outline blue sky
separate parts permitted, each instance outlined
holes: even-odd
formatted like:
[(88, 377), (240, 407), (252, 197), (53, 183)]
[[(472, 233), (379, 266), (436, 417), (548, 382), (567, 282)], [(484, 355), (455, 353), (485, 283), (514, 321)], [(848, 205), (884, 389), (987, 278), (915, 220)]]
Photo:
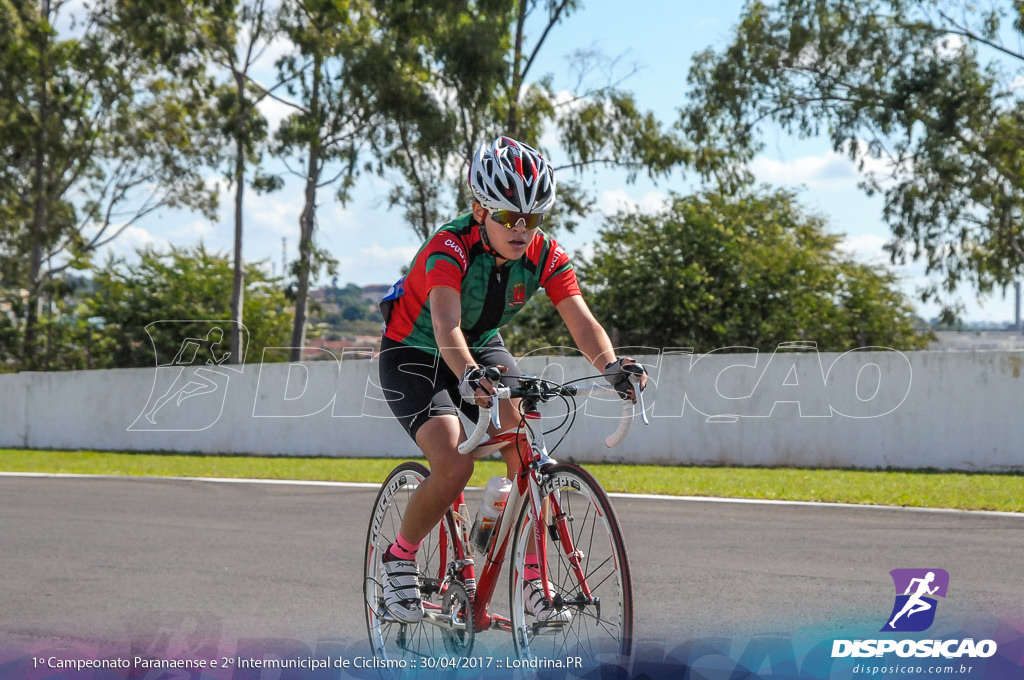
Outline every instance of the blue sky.
[[(693, 54), (709, 47), (721, 48), (728, 40), (743, 3), (738, 0), (713, 2), (654, 0), (628, 4), (612, 0), (589, 0), (583, 9), (552, 32), (533, 74), (552, 73), (557, 88), (571, 83), (567, 56), (577, 49), (597, 48), (610, 57), (621, 57), (622, 68), (635, 63), (638, 69), (623, 85), (634, 93), (641, 107), (653, 110), (665, 124), (673, 123), (685, 98), (686, 78)], [(881, 248), (890, 233), (881, 219), (881, 200), (868, 198), (857, 187), (858, 175), (852, 163), (832, 151), (825, 140), (798, 140), (780, 133), (769, 133), (765, 150), (753, 166), (760, 181), (799, 189), (801, 201), (807, 208), (826, 217), (833, 231), (846, 234), (845, 247), (860, 259), (875, 263), (888, 262)], [(360, 183), (349, 206), (339, 206), (328, 191), (321, 195), (318, 242), (340, 261), (338, 282), (364, 284), (392, 282), (419, 245), (410, 227), (402, 223), (399, 212), (386, 209), (387, 184), (369, 177)], [(283, 243), (287, 259), (296, 257), (301, 192), (290, 182), (285, 190), (264, 196), (248, 193), (245, 228), (245, 257), (249, 260), (267, 260), (280, 272)], [(116, 252), (127, 253), (141, 245), (189, 245), (201, 239), (210, 247), (230, 253), (233, 233), (230, 200), (226, 199), (216, 224), (190, 214), (167, 214), (131, 228), (113, 245)], [(620, 172), (600, 171), (586, 177), (586, 184), (598, 194), (600, 210), (613, 213), (620, 208), (656, 209), (671, 191), (688, 191), (692, 179), (679, 175), (655, 185), (647, 180), (628, 186)], [(999, 291), (980, 304), (971, 291), (963, 291), (967, 320), (1012, 321), (1014, 312), (1012, 293), (1004, 297)], [(597, 219), (560, 239), (572, 251), (586, 250), (597, 225)], [(910, 294), (922, 279), (923, 268), (917, 264), (896, 268)], [(918, 305), (918, 313), (927, 318), (935, 314), (936, 307)]]

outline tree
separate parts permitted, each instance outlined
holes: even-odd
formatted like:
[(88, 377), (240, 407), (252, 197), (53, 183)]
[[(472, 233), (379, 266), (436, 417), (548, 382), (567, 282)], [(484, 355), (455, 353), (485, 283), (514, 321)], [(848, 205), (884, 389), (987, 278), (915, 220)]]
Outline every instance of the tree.
[[(243, 239), (244, 226), (243, 213), (246, 172), (250, 164), (258, 164), (261, 158), (262, 145), (267, 136), (267, 123), (256, 107), (269, 93), (267, 89), (253, 87), (250, 71), (276, 33), (269, 27), (270, 13), (263, 0), (255, 0), (251, 5), (243, 2), (238, 13), (239, 22), (230, 21), (236, 13), (221, 23), (210, 51), (230, 75), (230, 85), (224, 88), (221, 104), (225, 136), (234, 145), (229, 176), (235, 190), (234, 201), (234, 225), (233, 278), (231, 305), (232, 332), (230, 344), (232, 364), (240, 360), (241, 326), (243, 319), (245, 282), (244, 278)], [(253, 180), (257, 190), (263, 191), (280, 188), (280, 180), (267, 175), (258, 174)]]
[(59, 36), (53, 28), (66, 4), (60, 0), (45, 0), (41, 3), (17, 2), (0, 4), (0, 32), (12, 39), (2, 47), (5, 77), (0, 96), (0, 125), (6, 157), (0, 201), (4, 218), (0, 254), (6, 304), (22, 312), (15, 325), (21, 337), (18, 361), (25, 368), (37, 367), (40, 344), (38, 329), (45, 284), (65, 270), (86, 265), (91, 254), (146, 215), (164, 206), (194, 208), (211, 215), (216, 200), (199, 175), (205, 147), (194, 125), (199, 105), (182, 97), (176, 81), (165, 79), (160, 64), (144, 59), (123, 34), (103, 22), (99, 11), (87, 13), (79, 32), (70, 37)]
[(697, 57), (690, 74), (693, 96), (683, 118), (689, 134), (699, 146), (704, 171), (729, 182), (743, 178), (744, 164), (762, 147), (759, 131), (770, 120), (804, 137), (826, 134), (836, 149), (859, 161), (863, 170), (868, 159), (882, 160), (888, 167), (886, 173), (864, 173), (863, 188), (884, 195), (884, 215), (894, 235), (887, 247), (894, 262), (923, 259), (934, 280), (921, 297), (945, 302), (947, 320), (955, 313), (954, 293), (966, 282), (983, 292), (1006, 286), (1024, 272), (1024, 164), (1024, 100), (1014, 83), (1024, 70), (1024, 53), (1003, 43), (1007, 14), (1018, 37), (1024, 30), (1024, 13), (1017, 1), (992, 9), (972, 3), (944, 0), (784, 0), (775, 2), (750, 1), (745, 7), (731, 44), (719, 53), (707, 51)]
[(27, 32), (19, 12), (11, 0), (0, 0), (0, 71), (5, 75), (0, 81), (0, 158), (5, 159), (0, 165), (0, 264), (6, 265), (0, 272), (0, 286), (11, 276), (7, 269), (8, 259), (16, 246), (17, 235), (12, 226), (26, 224), (25, 203), (19, 199), (20, 174), (24, 169), (23, 164), (15, 162), (19, 155), (27, 152), (18, 133), (21, 104), (20, 98), (26, 87), (26, 73), (28, 53)]
[(201, 0), (185, 2), (178, 0), (114, 0), (108, 10), (112, 25), (122, 26), (138, 50), (168, 66), (168, 70), (199, 96), (212, 102), (205, 125), (210, 148), (233, 188), (234, 234), (231, 317), (234, 322), (230, 338), (231, 364), (238, 360), (243, 307), (244, 275), (243, 245), (244, 225), (243, 211), (245, 190), (249, 184), (259, 192), (280, 188), (280, 179), (261, 172), (260, 166), (267, 136), (267, 122), (257, 106), (283, 83), (258, 84), (253, 77), (253, 70), (276, 34), (275, 16), (263, 0)]
[[(64, 273), (58, 276), (48, 278), (40, 289), (41, 311), (37, 319), (38, 350), (35, 364), (38, 370), (77, 370), (94, 368), (97, 364), (93, 360), (95, 329), (86, 310), (85, 301), (89, 293), (89, 281), (81, 277)], [(0, 315), (0, 372), (15, 371), (21, 368), (21, 330), (16, 322), (24, 316), (23, 305), (15, 305), (10, 313)]]
[(337, 196), (344, 204), (358, 168), (357, 159), (376, 110), (361, 96), (369, 85), (360, 81), (365, 73), (352, 68), (371, 40), (374, 26), (369, 8), (359, 0), (340, 1), (292, 0), (284, 5), (281, 18), (283, 34), (294, 44), (294, 51), (278, 61), (282, 81), (288, 83), (287, 90), (294, 113), (283, 122), (276, 135), (277, 153), (283, 157), (294, 153), (302, 165), (291, 172), (301, 179), (303, 187), (303, 206), (300, 218), (299, 258), (295, 265), (296, 284), (294, 292), (295, 310), (291, 346), (291, 361), (301, 361), (306, 334), (308, 294), (311, 280), (323, 266), (332, 274), (335, 262), (326, 252), (316, 247), (314, 237), (319, 190), (338, 183)]
[[(173, 337), (161, 338), (159, 326), (154, 327), (157, 334), (152, 343), (145, 328), (154, 322), (165, 320), (230, 320), (230, 307), (233, 265), (228, 255), (209, 251), (200, 244), (190, 248), (172, 248), (165, 252), (148, 249), (136, 251), (137, 263), (124, 258), (111, 258), (94, 276), (95, 291), (87, 301), (83, 316), (92, 319), (96, 328), (92, 351), (97, 367), (144, 367), (154, 365), (154, 341), (158, 350), (172, 357), (180, 341), (181, 328), (176, 328)], [(262, 361), (262, 348), (287, 346), (290, 327), (289, 304), (279, 280), (269, 277), (258, 263), (247, 266), (245, 274), (246, 287), (244, 316), (251, 349), (245, 357), (250, 361)], [(209, 329), (204, 325), (195, 332), (204, 336)]]
[(558, 223), (571, 229), (578, 216), (587, 213), (593, 202), (576, 179), (595, 165), (627, 168), (629, 181), (644, 173), (654, 178), (663, 177), (690, 160), (688, 145), (675, 133), (665, 130), (652, 114), (641, 111), (632, 95), (621, 87), (626, 76), (602, 55), (590, 52), (573, 55), (578, 77), (572, 93), (554, 92), (551, 77), (536, 75), (537, 55), (548, 46), (549, 34), (583, 5), (579, 0), (491, 0), (484, 2), (410, 3), (397, 0), (377, 0), (376, 5), (393, 42), (386, 44), (397, 57), (374, 62), (400, 64), (403, 71), (393, 71), (373, 82), (390, 84), (382, 108), (390, 122), (375, 139), (383, 161), (381, 173), (392, 168), (401, 178), (389, 197), (393, 205), (403, 206), (408, 223), (421, 241), (430, 235), (442, 217), (468, 206), (469, 197), (465, 182), (469, 163), (478, 146), (503, 133), (537, 145), (544, 132), (554, 129), (565, 156), (555, 161), (559, 184)]
[(768, 349), (787, 341), (814, 341), (821, 350), (838, 351), (875, 345), (904, 349), (924, 347), (927, 338), (918, 333), (912, 311), (891, 273), (854, 262), (837, 249), (842, 236), (827, 233), (823, 218), (805, 214), (789, 191), (763, 189), (734, 196), (710, 191), (690, 197), (676, 197), (665, 211), (657, 214), (620, 213), (601, 231), (592, 256), (580, 265), (580, 277), (597, 318), (608, 326), (617, 346), (693, 347), (698, 353), (732, 345)]

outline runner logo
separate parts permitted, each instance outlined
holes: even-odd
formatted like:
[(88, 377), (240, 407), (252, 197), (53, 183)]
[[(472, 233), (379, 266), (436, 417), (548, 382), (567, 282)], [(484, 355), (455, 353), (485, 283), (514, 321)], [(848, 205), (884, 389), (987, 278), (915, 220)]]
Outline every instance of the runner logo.
[(896, 569), (890, 572), (894, 582), (896, 594), (893, 610), (881, 631), (918, 632), (927, 630), (934, 621), (938, 601), (934, 598), (946, 596), (949, 580), (949, 573), (942, 569)]
[[(230, 355), (228, 332), (238, 324), (228, 321), (186, 320), (161, 320), (147, 325), (145, 329), (153, 345), (156, 367), (151, 392), (141, 412), (126, 430), (131, 431), (203, 431), (218, 422), (223, 410), (229, 381), (232, 373), (242, 373), (241, 365), (229, 363)], [(244, 358), (247, 333), (242, 325), (240, 357)]]

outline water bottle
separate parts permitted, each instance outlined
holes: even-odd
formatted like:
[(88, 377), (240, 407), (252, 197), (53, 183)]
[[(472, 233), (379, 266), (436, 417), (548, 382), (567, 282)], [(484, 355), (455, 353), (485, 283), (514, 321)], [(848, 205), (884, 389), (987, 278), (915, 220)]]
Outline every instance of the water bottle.
[(496, 476), (489, 480), (483, 494), (483, 498), (472, 527), (470, 539), (476, 550), (482, 553), (486, 552), (489, 546), (494, 529), (508, 498), (512, 484), (511, 480), (501, 476)]

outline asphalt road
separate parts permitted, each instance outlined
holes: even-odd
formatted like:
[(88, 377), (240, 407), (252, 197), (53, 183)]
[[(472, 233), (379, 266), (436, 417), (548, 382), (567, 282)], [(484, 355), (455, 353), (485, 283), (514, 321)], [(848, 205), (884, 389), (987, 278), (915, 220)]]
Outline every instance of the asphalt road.
[[(352, 651), (366, 647), (360, 585), (366, 522), (376, 489), (364, 487), (277, 485), (148, 479), (0, 477), (0, 642), (40, 645), (61, 639), (150, 647), (157, 652), (176, 631), (189, 639), (231, 644), (249, 638), (288, 641), (314, 649), (337, 645)], [(1024, 618), (1024, 516), (797, 505), (662, 500), (619, 496), (613, 499), (627, 536), (634, 576), (637, 639), (643, 646), (723, 636), (796, 635), (809, 629), (874, 637), (894, 605), (890, 571), (897, 568), (942, 568), (950, 573), (950, 588), (940, 612), (947, 628), (979, 617)]]

